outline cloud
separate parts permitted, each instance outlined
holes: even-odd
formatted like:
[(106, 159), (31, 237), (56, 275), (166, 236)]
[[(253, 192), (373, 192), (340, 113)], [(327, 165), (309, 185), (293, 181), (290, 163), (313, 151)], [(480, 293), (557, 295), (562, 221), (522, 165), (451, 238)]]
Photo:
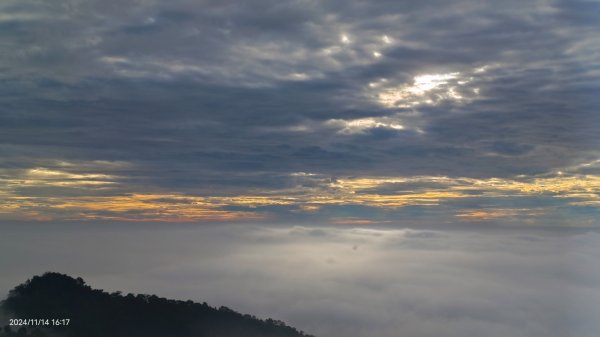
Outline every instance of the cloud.
[[(199, 222), (226, 221), (263, 221), (276, 222), (285, 217), (287, 222), (317, 220), (348, 224), (389, 223), (401, 224), (405, 221), (417, 221), (418, 215), (410, 211), (420, 208), (424, 213), (434, 217), (428, 219), (428, 226), (441, 222), (457, 223), (497, 221), (506, 225), (570, 226), (587, 227), (597, 224), (595, 207), (600, 199), (598, 192), (600, 181), (597, 176), (575, 173), (578, 169), (591, 167), (596, 162), (568, 169), (568, 175), (561, 171), (551, 175), (531, 177), (481, 179), (464, 177), (427, 176), (367, 177), (340, 177), (332, 179), (322, 174), (298, 172), (278, 177), (279, 183), (273, 182), (269, 185), (250, 187), (241, 194), (239, 181), (231, 181), (231, 189), (216, 193), (209, 191), (201, 193), (193, 188), (186, 188), (184, 192), (165, 193), (164, 188), (149, 189), (142, 181), (133, 180), (122, 173), (136, 170), (131, 164), (122, 162), (47, 162), (53, 167), (37, 167), (33, 169), (13, 169), (1, 171), (0, 180), (5, 184), (0, 190), (0, 198), (3, 202), (0, 211), (4, 218), (15, 220), (71, 220)], [(205, 178), (204, 183), (210, 186), (224, 183)], [(561, 213), (573, 213), (570, 217), (556, 216)], [(580, 212), (590, 206), (590, 211)], [(257, 180), (266, 178), (258, 175)]]
[[(2, 105), (0, 116), (0, 163), (6, 181), (18, 181), (27, 170), (45, 169), (76, 174), (105, 174), (111, 179), (86, 179), (112, 183), (94, 193), (112, 196), (155, 194), (212, 197), (226, 196), (279, 195), (292, 191), (297, 179), (290, 174), (310, 171), (323, 179), (440, 176), (456, 179), (535, 179), (561, 171), (567, 182), (583, 173), (597, 178), (595, 167), (568, 170), (599, 159), (597, 77), (595, 22), (588, 16), (598, 7), (592, 2), (537, 1), (498, 6), (469, 1), (446, 3), (303, 1), (275, 2), (258, 0), (241, 3), (175, 1), (167, 5), (153, 1), (138, 1), (125, 5), (112, 1), (63, 2), (7, 1), (2, 4), (1, 30), (6, 52), (0, 56)], [(13, 197), (34, 198), (54, 193), (67, 196), (82, 195), (82, 186), (59, 186), (48, 180), (10, 192)], [(129, 168), (56, 168), (57, 163), (127, 162)], [(588, 196), (579, 205), (596, 205)], [(83, 178), (69, 183), (82, 185)]]
[(15, 258), (1, 260), (0, 267), (6, 272), (0, 285), (4, 291), (34, 274), (50, 269), (84, 277), (92, 286), (112, 291), (154, 293), (167, 297), (208, 302), (213, 305), (225, 305), (243, 312), (281, 319), (317, 336), (396, 336), (400, 333), (418, 337), (474, 335), (488, 337), (507, 336), (594, 336), (598, 330), (598, 302), (600, 298), (598, 258), (599, 235), (595, 232), (522, 230), (498, 231), (452, 231), (353, 227), (308, 226), (162, 226), (142, 225), (122, 226), (106, 225), (98, 226), (60, 225), (42, 228), (38, 226), (3, 226), (2, 250), (12, 252)]
[[(279, 318), (319, 336), (438, 336), (594, 336), (598, 330), (598, 235), (592, 230), (600, 218), (600, 118), (597, 1), (506, 1), (497, 4), (474, 1), (273, 1), (269, 0), (229, 1), (52, 1), (11, 0), (0, 3), (0, 124), (0, 247), (17, 258), (0, 260), (2, 289), (49, 269), (82, 275), (92, 284), (112, 290), (147, 292), (176, 298), (204, 300), (265, 317)], [(53, 226), (29, 226), (27, 222), (45, 222)], [(288, 226), (309, 223), (329, 226)]]

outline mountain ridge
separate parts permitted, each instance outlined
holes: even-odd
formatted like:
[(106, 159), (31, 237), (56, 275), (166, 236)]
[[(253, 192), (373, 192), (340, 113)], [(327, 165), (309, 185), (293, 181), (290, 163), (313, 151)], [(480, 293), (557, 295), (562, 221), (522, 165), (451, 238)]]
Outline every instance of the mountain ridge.
[(138, 294), (130, 294), (124, 295), (120, 292), (109, 293), (98, 289), (93, 289), (82, 279), (54, 272), (47, 272), (40, 276), (35, 276), (11, 290), (5, 300), (0, 303), (0, 308), (11, 314), (11, 318), (28, 319), (46, 319), (42, 321), (29, 321), (29, 326), (20, 326), (4, 327), (0, 332), (0, 337), (24, 336), (43, 337), (176, 337), (314, 337), (287, 325), (282, 321), (271, 319), (262, 320), (247, 314), (242, 314), (224, 306), (218, 308), (209, 306), (206, 302), (198, 303), (191, 301), (171, 300), (154, 295)]

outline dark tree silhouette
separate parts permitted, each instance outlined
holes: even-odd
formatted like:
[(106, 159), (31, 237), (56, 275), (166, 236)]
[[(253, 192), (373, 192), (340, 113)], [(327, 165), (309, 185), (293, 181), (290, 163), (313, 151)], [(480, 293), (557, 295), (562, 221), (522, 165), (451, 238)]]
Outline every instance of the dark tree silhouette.
[(280, 321), (271, 319), (261, 320), (249, 315), (243, 315), (226, 307), (215, 308), (204, 303), (170, 300), (152, 295), (138, 295), (128, 294), (124, 297), (120, 292), (110, 293), (93, 289), (80, 278), (76, 279), (66, 275), (57, 273), (47, 273), (41, 276), (36, 276), (11, 290), (8, 296), (1, 304), (2, 309), (13, 314), (15, 318), (24, 318), (71, 319), (68, 326), (31, 327), (17, 331), (2, 329), (0, 337), (32, 336), (39, 337), (211, 337), (312, 337)]

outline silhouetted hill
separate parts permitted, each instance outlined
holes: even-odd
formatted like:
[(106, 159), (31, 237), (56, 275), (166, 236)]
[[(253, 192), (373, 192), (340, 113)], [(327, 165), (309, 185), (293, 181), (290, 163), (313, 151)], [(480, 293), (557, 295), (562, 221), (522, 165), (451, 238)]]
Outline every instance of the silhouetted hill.
[(119, 292), (111, 293), (93, 289), (80, 278), (75, 279), (66, 275), (55, 273), (47, 273), (42, 276), (36, 276), (11, 290), (6, 300), (0, 306), (14, 318), (24, 318), (70, 319), (69, 326), (54, 326), (42, 328), (29, 327), (18, 332), (18, 327), (12, 327), (12, 332), (3, 327), (0, 337), (16, 336), (105, 337), (258, 337), (292, 337), (309, 336), (279, 321), (270, 319), (261, 320), (249, 315), (243, 315), (225, 307), (215, 308), (204, 303), (170, 300), (152, 295), (123, 295)]

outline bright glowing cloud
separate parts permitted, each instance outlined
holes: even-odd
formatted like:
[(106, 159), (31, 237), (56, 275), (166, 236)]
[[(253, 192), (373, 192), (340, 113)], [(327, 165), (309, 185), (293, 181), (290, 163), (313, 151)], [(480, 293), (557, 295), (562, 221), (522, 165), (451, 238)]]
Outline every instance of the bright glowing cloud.
[(455, 72), (456, 73), (422, 75), (414, 77), (414, 82), (413, 86), (408, 89), (408, 91), (418, 95), (421, 95), (429, 91), (444, 85), (448, 84), (449, 80), (456, 79), (461, 73)]
[(328, 126), (334, 127), (339, 129), (338, 133), (347, 134), (351, 134), (362, 133), (370, 129), (376, 128), (380, 128), (398, 130), (403, 130), (404, 126), (396, 119), (388, 117), (382, 117), (380, 118), (366, 118), (350, 120), (334, 119), (330, 120), (325, 123)]
[(421, 105), (435, 105), (442, 101), (447, 100), (459, 102), (473, 100), (479, 93), (479, 89), (471, 87), (471, 83), (474, 79), (475, 73), (482, 72), (477, 69), (470, 74), (463, 74), (457, 72), (434, 74), (425, 74), (415, 76), (411, 84), (405, 84), (398, 86), (390, 86), (390, 81), (385, 78), (369, 83), (368, 87), (379, 103), (388, 108), (406, 108), (415, 107)]

